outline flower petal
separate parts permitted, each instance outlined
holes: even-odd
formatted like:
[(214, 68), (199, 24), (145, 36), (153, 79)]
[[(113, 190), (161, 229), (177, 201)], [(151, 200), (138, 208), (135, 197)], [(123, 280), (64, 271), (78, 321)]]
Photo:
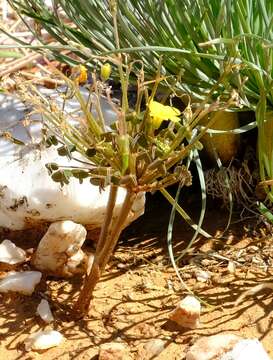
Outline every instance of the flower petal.
[(175, 122), (181, 121), (180, 120), (178, 116), (182, 113), (176, 108), (171, 106), (164, 105), (156, 101), (151, 101), (148, 106), (149, 108), (151, 120), (154, 127), (157, 128), (160, 126), (163, 120), (169, 120)]
[(181, 115), (181, 114), (180, 110), (174, 107), (169, 106), (165, 106), (166, 108), (166, 110), (170, 116), (174, 115), (177, 116)]
[(180, 118), (176, 116), (171, 116), (173, 117), (169, 117), (169, 120), (175, 123), (181, 122), (180, 121), (181, 119)]

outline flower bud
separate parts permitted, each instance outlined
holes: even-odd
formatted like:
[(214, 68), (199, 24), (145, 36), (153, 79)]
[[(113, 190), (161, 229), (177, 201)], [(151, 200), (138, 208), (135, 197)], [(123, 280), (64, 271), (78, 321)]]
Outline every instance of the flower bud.
[(72, 78), (77, 84), (81, 85), (87, 82), (88, 76), (88, 72), (86, 67), (82, 65), (79, 65), (72, 68)]
[(79, 73), (80, 71), (79, 78), (79, 84), (83, 84), (87, 82), (88, 76), (87, 68), (82, 65), (80, 65), (79, 68)]
[(122, 135), (117, 139), (117, 143), (118, 143), (121, 160), (121, 170), (122, 174), (124, 174), (128, 168), (129, 166), (130, 146), (130, 143), (128, 134), (124, 135)]
[(103, 82), (104, 81), (108, 80), (111, 74), (111, 69), (112, 71), (111, 65), (108, 63), (101, 65), (101, 71), (100, 75)]

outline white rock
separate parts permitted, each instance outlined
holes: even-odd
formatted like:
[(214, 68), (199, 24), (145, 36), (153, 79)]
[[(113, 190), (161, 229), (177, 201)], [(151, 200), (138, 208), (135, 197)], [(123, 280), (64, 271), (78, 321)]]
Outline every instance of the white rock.
[(36, 285), (40, 282), (42, 276), (41, 272), (35, 271), (25, 271), (23, 272), (9, 272), (4, 278), (0, 280), (0, 292), (17, 292), (26, 295), (30, 295), (32, 294), (34, 290)]
[(85, 255), (81, 249), (86, 237), (87, 231), (82, 225), (69, 220), (52, 223), (49, 227), (48, 230), (41, 240), (33, 257), (32, 263), (39, 270), (58, 276), (68, 277), (80, 272), (86, 272), (87, 264), (83, 263)]
[(233, 347), (241, 338), (238, 336), (231, 334), (218, 334), (213, 336), (203, 337), (199, 338), (195, 343), (189, 350), (186, 355), (186, 360), (211, 360), (217, 359), (225, 353), (233, 348)]
[(244, 339), (237, 342), (234, 347), (231, 351), (223, 355), (220, 360), (271, 360), (263, 347), (263, 345), (256, 339)]
[(73, 273), (83, 272), (79, 268), (81, 265), (82, 264), (84, 270), (86, 266), (86, 265), (82, 263), (86, 260), (86, 258), (85, 254), (81, 249), (74, 254), (69, 257), (66, 264), (66, 268), (68, 269), (70, 273), (75, 274)]
[(196, 271), (195, 274), (197, 281), (205, 283), (206, 282), (210, 279), (211, 276), (209, 272), (208, 272), (200, 269)]
[[(0, 136), (0, 227), (8, 228), (12, 230), (19, 230), (38, 226), (42, 223), (68, 219), (84, 224), (91, 230), (100, 228), (103, 221), (110, 188), (106, 187), (104, 191), (100, 191), (99, 187), (92, 185), (88, 179), (84, 179), (81, 185), (77, 179), (72, 178), (69, 184), (62, 187), (51, 179), (45, 166), (48, 162), (66, 166), (79, 166), (78, 162), (59, 156), (55, 147), (46, 148), (39, 145), (42, 139), (41, 131), (42, 125), (41, 116), (32, 116), (30, 124), (23, 125), (26, 109), (23, 103), (14, 97), (0, 94), (0, 132), (8, 132), (15, 138), (27, 144), (26, 146), (18, 145)], [(145, 199), (144, 194), (139, 194), (127, 223), (143, 214)], [(110, 125), (116, 118), (116, 114), (106, 100), (101, 99), (102, 108), (105, 118), (106, 124)], [(60, 104), (62, 97), (59, 92), (63, 89), (53, 90), (43, 89), (43, 93), (54, 100), (56, 104)], [(66, 113), (76, 112), (79, 106), (75, 99), (70, 99), (65, 107)], [(120, 209), (125, 197), (125, 189), (120, 188), (118, 192), (115, 213)], [(86, 99), (88, 95), (88, 91), (83, 88), (82, 93)], [(81, 155), (77, 153), (77, 158), (82, 159)]]
[(63, 341), (64, 339), (63, 335), (59, 332), (54, 330), (46, 330), (44, 331), (39, 331), (30, 335), (24, 342), (26, 351), (35, 350), (43, 350), (60, 345)]
[(175, 322), (179, 325), (186, 328), (194, 329), (199, 326), (200, 319), (200, 315), (201, 307), (200, 303), (194, 296), (188, 295), (181, 301), (179, 303), (175, 309), (170, 313), (169, 318), (171, 320)]
[(54, 319), (54, 318), (49, 305), (48, 301), (44, 299), (42, 299), (37, 308), (37, 313), (41, 318), (44, 322), (49, 323), (55, 320)]
[(99, 351), (99, 360), (127, 360), (128, 358), (128, 350), (126, 346), (124, 344), (115, 342), (110, 342), (112, 343), (106, 343), (100, 346)]
[(23, 263), (26, 259), (26, 252), (22, 249), (18, 247), (13, 243), (9, 240), (5, 239), (0, 245), (0, 262), (6, 263), (12, 265)]
[(227, 269), (229, 273), (234, 274), (236, 271), (236, 265), (233, 261), (229, 261), (228, 264)]
[(165, 341), (161, 339), (152, 339), (145, 344), (144, 349), (145, 353), (143, 354), (143, 358), (147, 360), (150, 359), (152, 359), (159, 355), (164, 349), (166, 345), (166, 341)]

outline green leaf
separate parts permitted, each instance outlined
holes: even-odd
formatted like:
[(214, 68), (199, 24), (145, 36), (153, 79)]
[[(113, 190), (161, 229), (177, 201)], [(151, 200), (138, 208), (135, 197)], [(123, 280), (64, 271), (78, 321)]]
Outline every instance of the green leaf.
[(83, 183), (83, 179), (87, 178), (91, 175), (88, 172), (80, 169), (72, 169), (71, 172), (72, 176), (78, 179), (80, 183)]
[(96, 155), (96, 151), (97, 152), (95, 148), (90, 148), (88, 149), (87, 149), (85, 153), (88, 157), (92, 157)]
[(57, 163), (48, 163), (45, 165), (47, 169), (51, 172), (55, 171), (59, 169), (59, 167)]
[(95, 186), (99, 186), (101, 187), (104, 182), (101, 178), (91, 177), (90, 179), (90, 183)]
[(72, 175), (70, 170), (61, 170), (54, 172), (51, 176), (52, 180), (56, 182), (61, 183), (61, 185), (68, 184), (69, 184), (69, 179)]
[(54, 135), (50, 135), (52, 136), (49, 136), (46, 140), (47, 147), (49, 147), (53, 145), (55, 146), (58, 145), (58, 140), (56, 136)]
[(58, 148), (57, 151), (59, 156), (70, 156), (70, 153), (76, 151), (76, 146), (74, 145), (68, 144), (70, 145), (64, 145)]
[(263, 203), (259, 202), (258, 204), (258, 208), (261, 214), (264, 216), (273, 224), (273, 215), (272, 213)]

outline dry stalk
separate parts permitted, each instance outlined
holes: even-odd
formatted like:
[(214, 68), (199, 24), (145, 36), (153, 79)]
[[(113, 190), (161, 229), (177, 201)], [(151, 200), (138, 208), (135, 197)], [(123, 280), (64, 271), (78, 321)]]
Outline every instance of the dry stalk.
[(25, 71), (21, 71), (20, 74), (21, 75), (26, 78), (32, 80), (32, 84), (38, 84), (40, 85), (51, 84), (56, 87), (59, 86), (65, 85), (65, 82), (61, 80), (55, 79), (53, 79), (49, 77), (37, 77), (37, 75)]
[(236, 301), (235, 304), (235, 306), (237, 306), (248, 296), (252, 296), (256, 295), (260, 291), (268, 289), (273, 291), (273, 282), (269, 283), (265, 283), (259, 284), (250, 289), (243, 292)]
[(29, 54), (22, 59), (16, 60), (10, 64), (9, 64), (8, 68), (4, 69), (5, 70), (0, 71), (0, 77), (13, 73), (27, 66), (29, 66), (30, 63), (38, 60), (42, 58), (43, 58), (44, 55), (37, 53), (33, 53)]
[[(235, 203), (240, 206), (248, 208), (252, 208), (255, 204), (255, 199), (253, 195), (255, 187), (255, 180), (253, 177), (246, 161), (244, 161), (241, 167), (237, 169), (237, 168), (233, 166), (229, 166), (228, 168), (216, 169), (214, 168), (206, 171), (205, 176), (207, 189), (207, 193), (213, 197), (211, 198), (219, 198), (223, 202), (223, 206), (229, 208), (229, 192), (231, 192)], [(228, 187), (225, 180), (228, 176), (229, 181), (229, 185)]]

